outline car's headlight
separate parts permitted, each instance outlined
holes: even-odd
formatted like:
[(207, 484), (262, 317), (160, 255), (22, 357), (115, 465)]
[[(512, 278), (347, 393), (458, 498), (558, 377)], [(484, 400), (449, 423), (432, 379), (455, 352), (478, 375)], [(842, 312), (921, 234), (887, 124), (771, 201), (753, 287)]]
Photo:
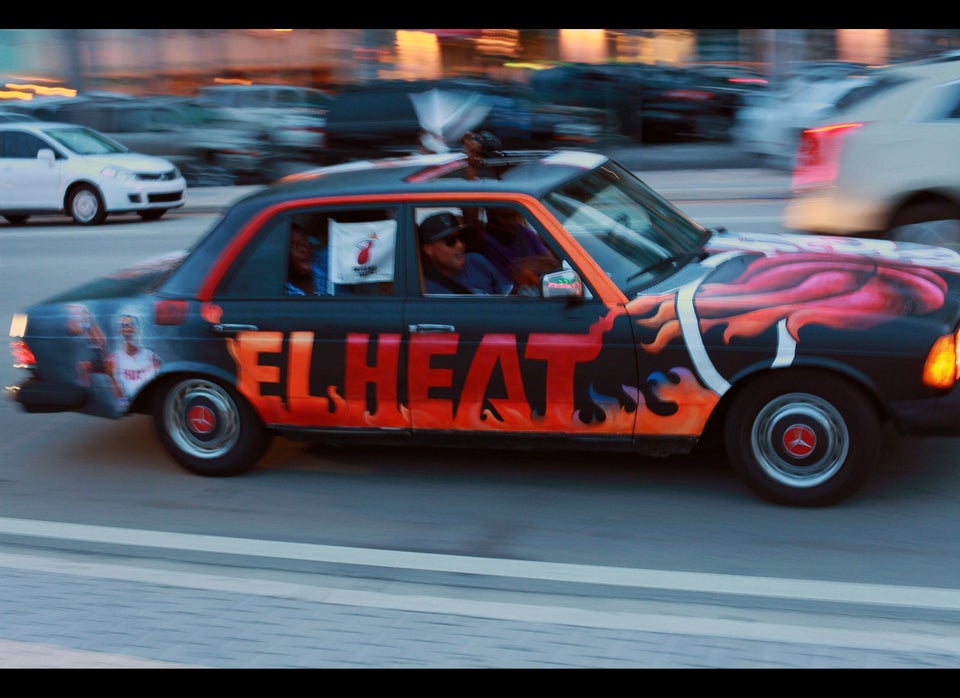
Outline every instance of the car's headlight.
[(178, 167), (174, 166), (173, 169), (174, 176), (177, 180), (178, 179), (182, 177), (182, 173)]
[(113, 166), (106, 166), (101, 170), (101, 174), (104, 178), (113, 179), (120, 181), (129, 181), (135, 179), (135, 174), (131, 171), (121, 167)]

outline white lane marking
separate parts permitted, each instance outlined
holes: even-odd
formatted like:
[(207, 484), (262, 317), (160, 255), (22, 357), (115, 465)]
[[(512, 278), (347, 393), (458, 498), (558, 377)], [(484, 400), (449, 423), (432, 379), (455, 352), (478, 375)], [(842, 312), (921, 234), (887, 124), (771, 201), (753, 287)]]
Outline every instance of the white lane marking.
[[(737, 594), (756, 597), (796, 599), (844, 603), (873, 604), (900, 607), (960, 610), (960, 589), (794, 579), (784, 578), (688, 572), (462, 556), (296, 543), (258, 539), (236, 538), (6, 518), (0, 517), (0, 534), (126, 545), (144, 548), (170, 549), (307, 561), (540, 580), (720, 594)], [(8, 557), (0, 555), (0, 563)]]

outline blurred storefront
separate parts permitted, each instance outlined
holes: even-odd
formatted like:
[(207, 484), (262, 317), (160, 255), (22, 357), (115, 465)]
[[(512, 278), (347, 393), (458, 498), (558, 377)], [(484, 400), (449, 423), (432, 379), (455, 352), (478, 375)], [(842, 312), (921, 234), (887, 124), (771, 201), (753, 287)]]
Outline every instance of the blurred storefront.
[(10, 29), (0, 30), (0, 76), (31, 77), (56, 82), (82, 91), (103, 90), (139, 94), (193, 94), (198, 86), (218, 80), (288, 83), (333, 88), (340, 84), (387, 78), (412, 79), (479, 74), (499, 80), (526, 81), (531, 71), (560, 62), (634, 62), (682, 65), (694, 62), (736, 62), (750, 64), (777, 78), (793, 62), (803, 60), (849, 60), (878, 64), (920, 57), (960, 47), (960, 30), (934, 29), (368, 29)]

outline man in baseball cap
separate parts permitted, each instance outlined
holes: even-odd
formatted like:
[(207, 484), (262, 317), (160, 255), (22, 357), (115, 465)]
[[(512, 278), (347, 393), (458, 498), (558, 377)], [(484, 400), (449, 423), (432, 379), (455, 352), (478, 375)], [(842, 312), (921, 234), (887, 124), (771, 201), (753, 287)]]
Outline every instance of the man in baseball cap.
[(456, 216), (448, 212), (440, 212), (423, 219), (419, 227), (425, 282), (426, 293), (501, 294), (508, 293), (512, 284), (501, 277), (491, 264), (482, 255), (467, 252), (461, 234), (461, 226)]

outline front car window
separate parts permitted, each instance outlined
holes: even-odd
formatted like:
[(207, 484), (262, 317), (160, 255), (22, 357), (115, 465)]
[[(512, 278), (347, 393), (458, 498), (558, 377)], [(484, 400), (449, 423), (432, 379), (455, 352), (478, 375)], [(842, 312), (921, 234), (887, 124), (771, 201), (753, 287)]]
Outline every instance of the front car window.
[(25, 159), (36, 159), (39, 149), (49, 147), (44, 141), (32, 134), (15, 131), (8, 131), (6, 132), (0, 132), (0, 157), (4, 158)]
[(666, 271), (675, 268), (698, 255), (711, 232), (696, 223), (626, 170), (613, 163), (608, 162), (579, 179), (547, 194), (543, 199), (545, 204), (583, 248), (595, 259), (619, 288), (629, 296), (658, 279)]
[(128, 152), (127, 148), (97, 132), (83, 127), (57, 127), (43, 130), (45, 133), (71, 152), (82, 155), (90, 155)]

